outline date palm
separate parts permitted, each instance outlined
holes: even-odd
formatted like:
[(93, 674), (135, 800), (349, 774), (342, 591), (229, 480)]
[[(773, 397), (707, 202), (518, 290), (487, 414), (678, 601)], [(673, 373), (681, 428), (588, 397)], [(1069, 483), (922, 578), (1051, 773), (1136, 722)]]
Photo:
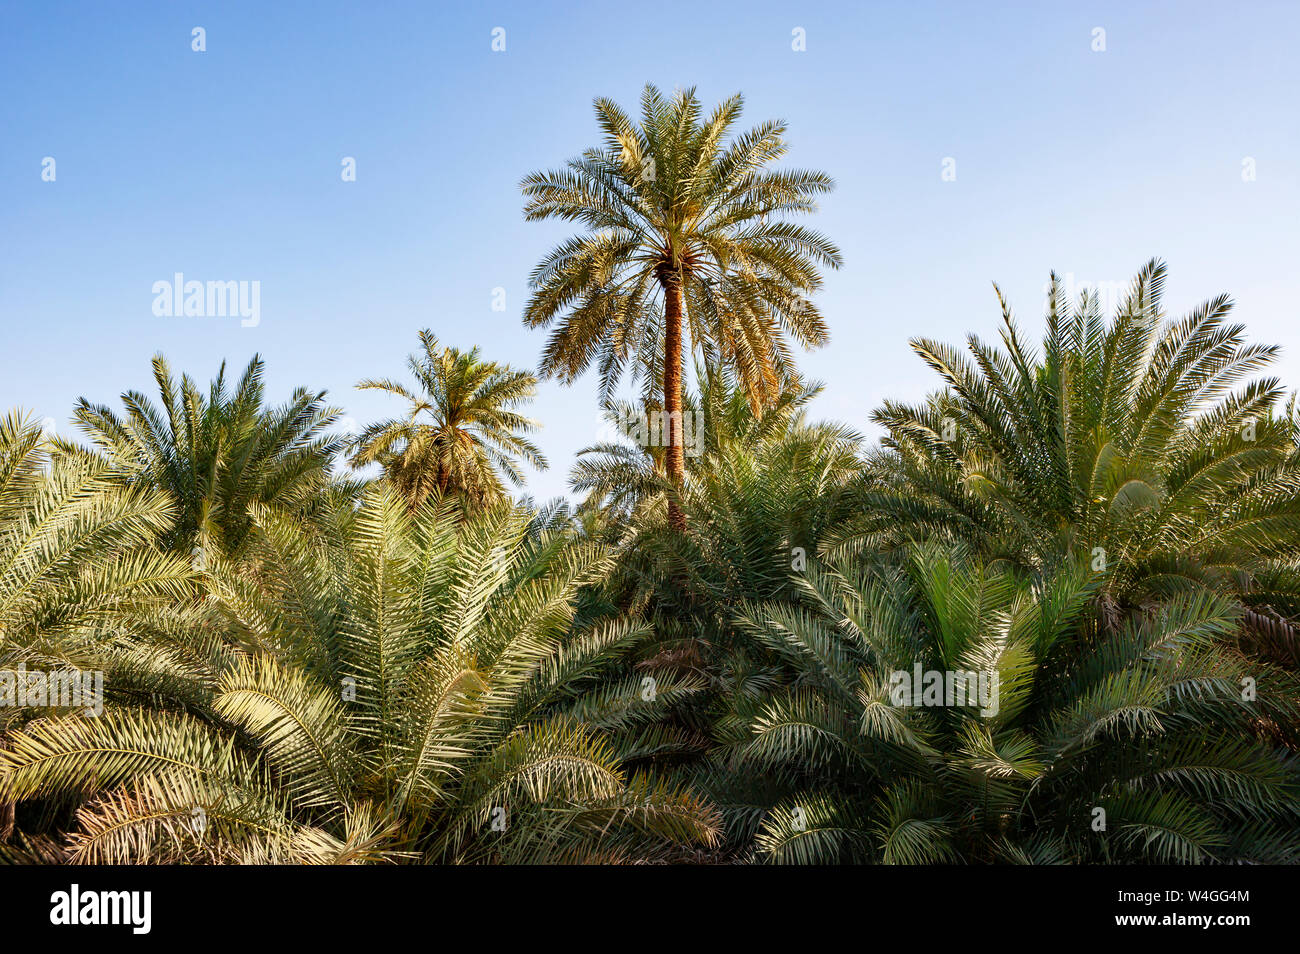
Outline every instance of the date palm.
[(1231, 300), (1220, 295), (1178, 320), (1167, 319), (1160, 306), (1166, 266), (1154, 260), (1143, 268), (1118, 313), (1108, 321), (1095, 294), (1086, 293), (1072, 307), (1053, 275), (1042, 351), (1025, 341), (1003, 300), (1002, 349), (969, 336), (969, 357), (953, 346), (920, 338), (912, 346), (945, 384), (945, 390), (919, 407), (888, 401), (873, 417), (888, 430), (876, 488), (863, 499), (863, 518), (839, 543), (879, 545), (929, 535), (967, 543), (990, 558), (1003, 558), (1034, 572), (1048, 573), (1059, 563), (1081, 560), (1108, 571), (1105, 599), (1136, 602), (1207, 584), (1246, 596), (1251, 604), (1296, 603), (1295, 562), (1300, 555), (1300, 475), (1291, 420), (1272, 412), (1284, 394), (1277, 378), (1249, 378), (1276, 357), (1277, 347), (1248, 343), (1243, 326), (1229, 321)]
[(455, 495), (477, 506), (500, 500), (505, 494), (502, 475), (516, 488), (524, 484), (518, 458), (544, 470), (547, 460), (525, 435), (539, 427), (538, 423), (514, 410), (535, 396), (537, 380), (532, 374), (481, 358), (478, 347), (467, 352), (441, 346), (433, 333), (423, 329), (419, 334), (424, 353), (408, 356), (408, 367), (417, 384), (414, 390), (396, 381), (368, 379), (358, 384), (359, 389), (382, 390), (408, 402), (406, 416), (372, 424), (358, 437), (352, 463), (359, 466), (377, 463), (414, 509), (433, 496)]
[[(646, 648), (640, 667), (658, 678), (696, 674), (707, 676), (707, 688), (673, 712), (669, 724), (677, 733), (670, 759), (683, 766), (695, 765), (708, 749), (712, 726), (727, 698), (765, 680), (764, 662), (737, 633), (734, 609), (745, 600), (771, 599), (788, 588), (790, 568), (802, 565), (826, 534), (856, 513), (855, 485), (860, 472), (859, 437), (847, 428), (805, 420), (805, 408), (820, 386), (802, 383), (789, 389), (761, 416), (755, 415), (741, 391), (717, 370), (699, 375), (703, 389), (688, 402), (705, 410), (705, 423), (699, 456), (689, 456), (685, 484), (677, 489), (649, 464), (659, 451), (612, 443), (588, 449), (574, 468), (574, 488), (588, 491), (582, 512), (599, 514), (601, 536), (616, 541), (619, 560), (604, 589), (616, 605), (645, 606), (657, 640)], [(676, 498), (686, 518), (685, 529), (674, 529), (665, 521), (665, 501)]]
[[(697, 349), (735, 369), (756, 409), (778, 395), (792, 369), (788, 335), (805, 347), (819, 346), (828, 339), (824, 321), (809, 297), (823, 282), (817, 266), (839, 267), (840, 252), (827, 238), (788, 219), (817, 209), (813, 196), (831, 190), (833, 181), (821, 172), (769, 168), (786, 153), (785, 122), (769, 121), (727, 140), (742, 111), (742, 96), (731, 96), (706, 117), (692, 88), (667, 99), (652, 85), (644, 87), (639, 126), (613, 101), (597, 98), (594, 109), (605, 140), (557, 170), (530, 174), (522, 182), (527, 220), (560, 219), (581, 224), (585, 231), (561, 243), (533, 270), (524, 321), (531, 328), (557, 324), (542, 355), (542, 372), (570, 383), (595, 361), (601, 377), (602, 396), (608, 402), (628, 366), (651, 387), (660, 386), (669, 420), (681, 420), (684, 349)], [(680, 485), (685, 473), (681, 432), (673, 427), (666, 447), (665, 466), (669, 480)], [(670, 501), (670, 519), (679, 530), (684, 524), (680, 509)]]
[(232, 391), (227, 386), (224, 363), (205, 396), (188, 374), (176, 382), (163, 355), (156, 355), (152, 361), (161, 407), (136, 390), (123, 393), (124, 417), (82, 398), (73, 412), (77, 423), (128, 484), (165, 489), (176, 501), (180, 511), (174, 527), (164, 535), (167, 545), (188, 553), (207, 542), (233, 552), (240, 546), (250, 526), (249, 504), (274, 501), (283, 506), (295, 498), (306, 507), (327, 480), (329, 468), (343, 444), (329, 432), (340, 413), (325, 404), (324, 393), (298, 388), (283, 407), (264, 406), (264, 362), (255, 355)]
[[(14, 680), (17, 666), (46, 672), (96, 668), (87, 662), (103, 633), (124, 630), (132, 619), (185, 596), (192, 576), (189, 558), (159, 551), (154, 545), (155, 536), (170, 530), (176, 515), (175, 503), (163, 490), (145, 486), (123, 486), (104, 459), (71, 446), (54, 446), (44, 438), (40, 425), (16, 410), (0, 418), (0, 672)], [(30, 719), (41, 710), (0, 705), (0, 735)], [(9, 836), (14, 823), (14, 803), (0, 795), (0, 839)]]

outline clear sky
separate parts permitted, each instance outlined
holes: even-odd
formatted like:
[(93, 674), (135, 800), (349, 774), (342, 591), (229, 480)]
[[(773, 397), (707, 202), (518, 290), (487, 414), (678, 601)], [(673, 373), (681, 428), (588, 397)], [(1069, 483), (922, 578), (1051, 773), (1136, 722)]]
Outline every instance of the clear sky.
[[(829, 276), (821, 300), (832, 342), (800, 365), (828, 386), (815, 411), (872, 432), (866, 417), (884, 397), (920, 398), (936, 380), (906, 346), (914, 334), (959, 342), (969, 330), (992, 338), (999, 315), (990, 282), (1000, 282), (1025, 326), (1041, 328), (1043, 286), (1051, 268), (1082, 282), (1124, 282), (1152, 255), (1170, 263), (1166, 302), (1178, 312), (1225, 290), (1254, 338), (1283, 345), (1282, 379), (1300, 386), (1300, 239), (1300, 3), (900, 3), (687, 2), (621, 3), (47, 2), (4, 0), (0, 15), (0, 409), (20, 404), (66, 433), (77, 396), (114, 404), (125, 388), (152, 389), (148, 360), (156, 350), (206, 383), (224, 357), (237, 371), (257, 351), (267, 360), (270, 395), (279, 403), (298, 384), (324, 389), (361, 424), (397, 410), (385, 397), (353, 390), (361, 377), (398, 375), (420, 328), (514, 365), (534, 368), (546, 333), (521, 326), (528, 271), (569, 229), (523, 222), (518, 182), (530, 170), (552, 167), (598, 141), (590, 100), (607, 95), (634, 109), (643, 83), (696, 87), (708, 105), (738, 90), (747, 97), (743, 126), (778, 117), (790, 122), (790, 165), (823, 169), (838, 181), (814, 222), (843, 248), (845, 268)], [(594, 374), (568, 388), (545, 382), (531, 413), (545, 423), (538, 440), (553, 465), (527, 488), (540, 499), (564, 492), (574, 452), (600, 436)], [(179, 271), (188, 279), (260, 281), (260, 325), (242, 328), (237, 318), (155, 317), (152, 286)], [(356, 158), (356, 182), (341, 181), (342, 158)], [(206, 52), (192, 51), (192, 28), (205, 29)], [(492, 51), (493, 28), (505, 28), (505, 52)], [(42, 180), (43, 159), (55, 158), (55, 181)], [(956, 180), (943, 181), (943, 159), (955, 159)], [(494, 288), (505, 289), (505, 311), (492, 310)], [(806, 51), (791, 49), (794, 29), (804, 30)]]

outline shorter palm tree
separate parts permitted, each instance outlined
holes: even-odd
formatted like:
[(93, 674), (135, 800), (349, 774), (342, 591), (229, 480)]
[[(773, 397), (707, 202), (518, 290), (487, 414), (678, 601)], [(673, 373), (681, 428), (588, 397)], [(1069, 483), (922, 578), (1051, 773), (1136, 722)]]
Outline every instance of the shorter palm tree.
[(248, 510), (250, 503), (310, 506), (315, 493), (328, 481), (329, 469), (343, 444), (329, 432), (340, 412), (325, 405), (325, 393), (298, 388), (283, 407), (264, 407), (264, 361), (254, 355), (232, 392), (227, 389), (224, 361), (206, 396), (187, 374), (176, 382), (163, 355), (153, 357), (153, 370), (161, 401), (161, 409), (141, 392), (129, 391), (121, 395), (126, 417), (81, 398), (73, 417), (126, 483), (167, 490), (179, 505), (178, 519), (163, 539), (172, 548), (189, 554), (198, 545), (211, 544), (236, 552), (251, 526)]
[(1290, 419), (1274, 413), (1284, 394), (1276, 378), (1249, 379), (1278, 355), (1277, 347), (1248, 343), (1244, 326), (1230, 322), (1231, 300), (1222, 294), (1177, 321), (1166, 318), (1160, 303), (1166, 267), (1154, 259), (1141, 270), (1118, 313), (1108, 321), (1096, 294), (1086, 292), (1073, 307), (1053, 274), (1043, 344), (1037, 351), (1023, 336), (1002, 297), (1001, 349), (970, 335), (965, 356), (959, 348), (926, 339), (913, 340), (913, 349), (941, 376), (945, 389), (917, 407), (889, 401), (872, 417), (887, 430), (877, 467), (881, 482), (862, 500), (862, 516), (842, 534), (838, 551), (928, 537), (968, 543), (986, 557), (1006, 559), (1031, 572), (1044, 572), (1082, 552), (1112, 567), (1104, 598), (1130, 604), (1205, 585), (1240, 594), (1253, 605), (1286, 607), (1297, 602), (1292, 567), (1300, 554), (1300, 468)]
[(418, 385), (414, 391), (395, 381), (366, 379), (357, 388), (385, 391), (409, 402), (407, 416), (371, 424), (357, 439), (352, 462), (356, 467), (377, 463), (413, 509), (432, 496), (455, 495), (477, 506), (496, 501), (506, 496), (502, 476), (517, 488), (525, 483), (517, 459), (544, 470), (547, 460), (525, 435), (540, 425), (513, 410), (534, 397), (538, 380), (531, 374), (497, 363), (482, 360), (477, 346), (467, 352), (443, 347), (429, 330), (419, 332), (423, 353), (409, 356), (407, 365)]
[[(589, 534), (614, 542), (619, 560), (603, 591), (613, 604), (643, 608), (654, 625), (654, 643), (643, 648), (639, 669), (661, 680), (667, 676), (705, 678), (708, 688), (672, 711), (660, 756), (667, 764), (690, 765), (707, 752), (713, 723), (729, 692), (747, 692), (744, 684), (762, 665), (736, 635), (735, 610), (744, 600), (771, 600), (788, 588), (789, 571), (809, 558), (829, 530), (843, 524), (855, 512), (859, 438), (847, 428), (805, 421), (805, 407), (820, 388), (811, 383), (786, 388), (763, 414), (755, 414), (741, 387), (717, 370), (699, 375), (701, 394), (687, 396), (688, 411), (703, 410), (699, 456), (689, 456), (685, 484), (677, 488), (661, 471), (662, 447), (632, 447), (617, 441), (584, 450), (574, 471), (574, 487), (588, 492), (579, 513), (589, 519)], [(675, 500), (688, 519), (685, 531), (676, 531), (668, 517), (666, 501)], [(636, 411), (624, 405), (610, 416), (623, 423)]]
[[(15, 409), (0, 419), (0, 679), (19, 680), (18, 667), (46, 672), (96, 669), (87, 660), (105, 631), (126, 629), (132, 620), (186, 594), (192, 574), (188, 558), (158, 551), (152, 541), (172, 527), (177, 507), (164, 491), (146, 486), (123, 486), (105, 460), (80, 448), (47, 442), (39, 424)], [(0, 705), (0, 734), (59, 707), (56, 699), (48, 707)], [(0, 796), (0, 839), (11, 835), (15, 819), (13, 801)]]

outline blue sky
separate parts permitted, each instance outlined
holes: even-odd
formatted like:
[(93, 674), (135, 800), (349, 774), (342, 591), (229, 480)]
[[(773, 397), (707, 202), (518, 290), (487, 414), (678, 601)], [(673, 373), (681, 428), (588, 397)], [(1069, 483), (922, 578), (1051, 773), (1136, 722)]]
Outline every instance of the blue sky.
[[(567, 231), (562, 224), (523, 222), (517, 181), (530, 170), (552, 167), (598, 141), (590, 100), (604, 95), (634, 107), (642, 85), (695, 86), (708, 104), (739, 90), (746, 96), (745, 126), (778, 116), (790, 122), (790, 165), (824, 169), (839, 183), (814, 222), (843, 248), (846, 267), (829, 275), (821, 300), (832, 344), (803, 358), (801, 368), (828, 385), (815, 411), (873, 433), (867, 414), (886, 397), (920, 398), (936, 381), (906, 345), (915, 334), (959, 342), (969, 330), (992, 338), (999, 314), (990, 283), (999, 281), (1026, 327), (1040, 329), (1043, 285), (1051, 268), (1082, 282), (1125, 282), (1152, 255), (1169, 261), (1166, 304), (1177, 313), (1226, 290), (1254, 338), (1284, 346), (1277, 372), (1290, 387), (1300, 384), (1300, 239), (1299, 3), (700, 3), (525, 3), (4, 3), (0, 13), (0, 409), (19, 405), (71, 432), (66, 422), (77, 396), (114, 404), (125, 388), (152, 388), (148, 358), (157, 351), (205, 382), (224, 358), (238, 370), (257, 351), (267, 360), (269, 392), (278, 403), (298, 384), (324, 389), (361, 424), (396, 411), (396, 405), (352, 387), (361, 377), (397, 375), (421, 328), (515, 366), (534, 367), (546, 333), (521, 326), (528, 271)], [(540, 499), (564, 492), (574, 451), (599, 437), (594, 375), (566, 389), (547, 381), (532, 409), (552, 469), (529, 480)], [(260, 281), (261, 322), (154, 316), (152, 285), (179, 272), (189, 279)], [(356, 157), (357, 181), (340, 180), (342, 157)], [(506, 51), (491, 51), (493, 27), (506, 29)], [(205, 28), (206, 52), (191, 50), (192, 28)], [(56, 159), (56, 181), (41, 180), (44, 157)], [(806, 52), (790, 49), (795, 27), (806, 31)], [(944, 158), (956, 159), (956, 181), (941, 179)], [(492, 310), (493, 288), (505, 288), (506, 310)], [(1105, 29), (1105, 52), (1093, 51), (1096, 27)], [(1255, 181), (1242, 181), (1245, 158), (1254, 159)]]

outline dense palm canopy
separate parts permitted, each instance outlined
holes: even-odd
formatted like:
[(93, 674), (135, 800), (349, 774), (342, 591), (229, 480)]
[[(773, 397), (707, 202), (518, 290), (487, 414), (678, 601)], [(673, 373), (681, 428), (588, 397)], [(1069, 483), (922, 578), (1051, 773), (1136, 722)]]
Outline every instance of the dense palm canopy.
[(408, 367), (417, 384), (414, 390), (390, 379), (361, 381), (358, 388), (384, 391), (406, 401), (409, 407), (404, 417), (371, 424), (357, 439), (353, 461), (355, 465), (381, 464), (386, 476), (415, 508), (433, 496), (455, 495), (477, 505), (500, 501), (506, 492), (501, 476), (517, 487), (524, 483), (519, 460), (544, 469), (546, 459), (526, 436), (539, 425), (515, 409), (533, 399), (538, 380), (526, 372), (483, 359), (477, 347), (467, 352), (441, 346), (435, 336), (425, 329), (419, 333), (423, 353), (409, 356)]
[[(1242, 613), (1232, 599), (1208, 591), (1181, 594), (1154, 611), (1129, 614), (1117, 625), (1106, 625), (1092, 609), (1099, 578), (1069, 568), (1036, 582), (935, 543), (911, 547), (896, 559), (850, 560), (810, 569), (787, 600), (746, 606), (741, 624), (780, 661), (774, 687), (734, 697), (728, 742), (714, 774), (730, 774), (719, 801), (748, 773), (779, 796), (753, 840), (760, 858), (782, 862), (858, 861), (919, 864), (957, 861), (1147, 863), (1300, 863), (1300, 776), (1288, 751), (1300, 740), (1300, 679), (1243, 656), (1228, 645)], [(964, 705), (924, 706), (919, 685), (895, 697), (890, 674), (922, 671), (996, 673), (996, 689)], [(1269, 687), (1253, 698), (1242, 692), (1246, 678)]]
[[(815, 196), (832, 189), (832, 179), (820, 172), (771, 168), (786, 152), (785, 123), (772, 120), (732, 137), (744, 103), (740, 94), (723, 101), (707, 117), (693, 90), (680, 91), (669, 100), (649, 84), (643, 92), (639, 125), (611, 100), (597, 99), (594, 110), (605, 140), (557, 170), (531, 174), (523, 180), (527, 219), (577, 222), (586, 230), (560, 244), (534, 269), (525, 321), (531, 328), (557, 323), (542, 356), (542, 370), (569, 382), (595, 362), (606, 401), (628, 369), (644, 378), (648, 392), (661, 387), (665, 412), (681, 414), (683, 350), (697, 348), (711, 361), (734, 369), (757, 410), (776, 397), (794, 372), (788, 337), (809, 348), (827, 340), (826, 324), (810, 297), (822, 284), (819, 266), (839, 267), (840, 251), (824, 236), (790, 219), (816, 210)], [(666, 441), (665, 467), (669, 478), (680, 483), (685, 469), (679, 433)]]
[(666, 685), (654, 704), (642, 701), (635, 682), (587, 696), (578, 692), (644, 637), (643, 623), (584, 610), (580, 592), (609, 559), (599, 546), (535, 526), (528, 513), (505, 507), (460, 520), (449, 505), (411, 511), (392, 487), (379, 485), (352, 506), (310, 523), (268, 507), (253, 506), (254, 537), (244, 561), (212, 560), (204, 574), (209, 599), (166, 628), (103, 642), (99, 663), (118, 687), (102, 717), (60, 716), (37, 721), (12, 734), (0, 759), (0, 800), (77, 798), (76, 821), (66, 843), (69, 860), (90, 862), (553, 861), (670, 858), (678, 846), (712, 844), (717, 836), (716, 812), (696, 796), (624, 767), (653, 711), (692, 687)]
[[(1114, 316), (1090, 292), (1071, 303), (1053, 278), (1042, 342), (1033, 347), (1002, 301), (1001, 343), (913, 341), (940, 388), (918, 405), (888, 401), (872, 415), (885, 434), (873, 447), (851, 427), (811, 418), (818, 386), (797, 374), (785, 339), (817, 345), (826, 329), (808, 298), (839, 254), (823, 237), (788, 222), (831, 184), (822, 174), (771, 170), (786, 148), (780, 122), (731, 137), (739, 96), (704, 117), (689, 90), (667, 101), (648, 86), (639, 124), (598, 100), (604, 143), (558, 171), (525, 179), (530, 218), (560, 217), (587, 230), (558, 247), (534, 273), (528, 323), (555, 326), (541, 368), (569, 380), (595, 362), (615, 436), (578, 452), (570, 501), (507, 500), (525, 465), (544, 466), (521, 408), (535, 395), (535, 376), (421, 335), (409, 385), (383, 378), (360, 383), (406, 401), (406, 413), (340, 443), (324, 393), (298, 389), (283, 407), (266, 406), (258, 358), (231, 391), (220, 373), (207, 392), (154, 359), (161, 404), (128, 391), (124, 417), (82, 400), (75, 414), (91, 446), (50, 438), (18, 411), (0, 419), (0, 861), (58, 863), (1300, 863), (1300, 414), (1265, 370), (1277, 349), (1250, 342), (1222, 296), (1173, 321), (1160, 308), (1165, 266), (1149, 262)], [(47, 675), (103, 677), (97, 701), (24, 691)], [(695, 440), (654, 441), (638, 422), (685, 412)], [(625, 370), (647, 384), (638, 402), (615, 400)], [(368, 474), (344, 476), (333, 467), (343, 449)]]
[[(143, 486), (124, 486), (111, 466), (101, 459), (71, 448), (54, 447), (46, 439), (39, 424), (17, 411), (0, 419), (0, 678), (11, 693), (27, 668), (45, 673), (74, 674), (89, 666), (106, 634), (127, 627), (176, 601), (188, 599), (191, 570), (189, 558), (161, 551), (155, 541), (173, 525), (175, 505), (162, 490)], [(10, 697), (0, 703), (0, 734), (11, 731), (40, 713)], [(14, 823), (14, 802), (0, 797), (0, 837), (10, 836)], [(52, 708), (71, 700), (45, 698)]]
[[(157, 488), (122, 485), (111, 465), (92, 455), (50, 447), (37, 423), (16, 412), (0, 419), (0, 665), (7, 666), (33, 657), (58, 664), (68, 661), (69, 650), (166, 598), (181, 596), (191, 572), (189, 559), (161, 552), (154, 541), (173, 526), (176, 504)], [(0, 710), (0, 718), (11, 716), (14, 710)]]

